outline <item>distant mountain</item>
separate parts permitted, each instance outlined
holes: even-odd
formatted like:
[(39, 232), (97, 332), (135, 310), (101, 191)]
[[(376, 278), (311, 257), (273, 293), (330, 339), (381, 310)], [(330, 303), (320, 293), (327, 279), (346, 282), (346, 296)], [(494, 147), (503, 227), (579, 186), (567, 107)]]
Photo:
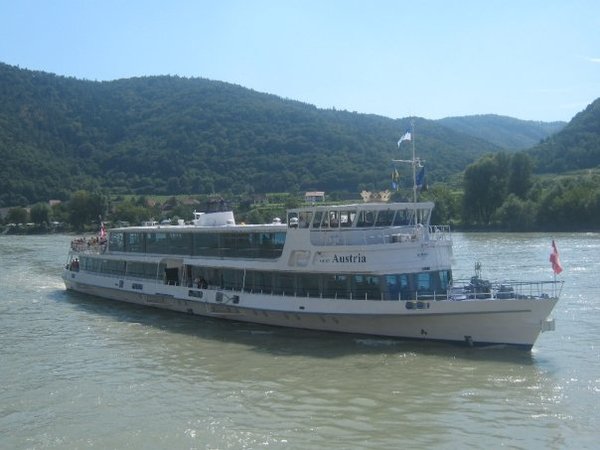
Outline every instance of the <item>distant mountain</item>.
[(536, 145), (542, 140), (561, 130), (567, 122), (551, 122), (529, 121), (498, 115), (488, 114), (457, 117), (449, 117), (436, 121), (439, 123), (456, 131), (480, 138), (507, 150), (517, 150), (529, 148)]
[(576, 170), (600, 168), (600, 98), (591, 103), (584, 111), (579, 113), (559, 132), (547, 138), (535, 147), (528, 151), (536, 162), (536, 171), (543, 173), (556, 173)]
[[(161, 194), (228, 192), (268, 192), (315, 189), (358, 193), (363, 188), (380, 189), (389, 187), (393, 159), (407, 159), (410, 153), (410, 143), (405, 142), (399, 150), (395, 144), (410, 124), (410, 119), (394, 120), (379, 116), (318, 109), (314, 106), (261, 93), (223, 82), (166, 76), (126, 79), (108, 82), (84, 81), (0, 64), (0, 206), (30, 203), (55, 198), (66, 198), (76, 189), (103, 190), (114, 193)], [(428, 183), (439, 181), (461, 171), (482, 154), (500, 150), (493, 144), (455, 131), (432, 121), (415, 118), (417, 153), (427, 161)], [(406, 186), (411, 182), (406, 168), (402, 173)]]

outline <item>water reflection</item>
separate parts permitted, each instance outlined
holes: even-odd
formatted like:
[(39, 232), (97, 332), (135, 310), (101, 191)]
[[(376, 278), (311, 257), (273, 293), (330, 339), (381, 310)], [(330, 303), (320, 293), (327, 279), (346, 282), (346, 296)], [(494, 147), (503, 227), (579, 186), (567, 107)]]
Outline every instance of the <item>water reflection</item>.
[(534, 360), (532, 353), (501, 345), (471, 348), (458, 344), (408, 340), (380, 337), (375, 337), (278, 327), (197, 316), (111, 301), (84, 294), (70, 291), (63, 293), (71, 303), (91, 314), (96, 314), (116, 319), (191, 337), (204, 341), (230, 342), (245, 346), (259, 352), (282, 356), (290, 356), (297, 355), (318, 358), (333, 358), (356, 354), (372, 354), (405, 352), (419, 354), (425, 356), (444, 356), (476, 361), (489, 360), (502, 363), (532, 364)]

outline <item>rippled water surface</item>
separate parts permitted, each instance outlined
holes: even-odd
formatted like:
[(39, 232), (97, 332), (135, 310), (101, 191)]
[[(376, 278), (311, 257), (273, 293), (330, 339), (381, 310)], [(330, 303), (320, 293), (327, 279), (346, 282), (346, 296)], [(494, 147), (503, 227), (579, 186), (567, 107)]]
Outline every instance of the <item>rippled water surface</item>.
[(0, 448), (198, 448), (203, 449), (302, 448), (344, 449), (355, 448), (596, 448), (600, 439), (600, 234), (455, 234), (455, 278), (472, 276), (474, 261), (482, 261), (484, 277), (546, 280), (553, 279), (548, 259), (551, 239), (556, 239), (565, 269), (563, 296), (554, 312), (556, 331), (542, 334), (531, 353), (503, 348), (472, 349), (448, 345), (281, 329), (201, 318), (112, 302), (65, 291), (60, 278), (70, 236), (0, 236)]

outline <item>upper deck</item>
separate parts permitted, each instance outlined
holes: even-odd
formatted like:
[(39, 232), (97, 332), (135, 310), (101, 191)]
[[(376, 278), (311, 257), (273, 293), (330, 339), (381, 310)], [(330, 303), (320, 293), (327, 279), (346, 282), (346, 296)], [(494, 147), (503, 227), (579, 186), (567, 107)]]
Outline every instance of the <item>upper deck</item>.
[(374, 203), (309, 206), (289, 210), (285, 222), (277, 220), (270, 224), (250, 225), (236, 224), (232, 213), (195, 213), (195, 220), (190, 224), (124, 227), (108, 230), (108, 247), (80, 246), (76, 249), (88, 253), (100, 252), (117, 257), (128, 255), (148, 256), (173, 255), (196, 258), (212, 258), (227, 259), (231, 261), (253, 259), (274, 262), (282, 257), (284, 261), (293, 260), (298, 252), (306, 255), (312, 250), (323, 255), (345, 251), (374, 255), (370, 260), (385, 264), (391, 254), (384, 256), (380, 253), (403, 248), (402, 244), (413, 245), (426, 242), (430, 246), (437, 242), (445, 247), (451, 247), (449, 226), (429, 226), (433, 202), (415, 203)]
[(421, 202), (419, 203), (372, 203), (312, 206), (292, 209), (288, 210), (288, 225), (300, 228), (321, 229), (352, 228), (388, 227), (419, 225), (428, 226), (434, 206), (433, 202)]

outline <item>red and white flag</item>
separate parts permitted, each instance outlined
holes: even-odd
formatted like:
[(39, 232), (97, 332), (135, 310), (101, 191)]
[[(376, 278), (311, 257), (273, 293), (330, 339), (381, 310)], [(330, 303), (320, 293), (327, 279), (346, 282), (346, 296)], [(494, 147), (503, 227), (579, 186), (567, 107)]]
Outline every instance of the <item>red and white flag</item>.
[(552, 268), (555, 274), (560, 274), (563, 270), (562, 266), (561, 265), (558, 251), (554, 240), (552, 240), (552, 252), (550, 256), (550, 261), (552, 265)]
[(105, 239), (106, 237), (106, 229), (103, 221), (101, 224), (100, 235), (100, 239)]

